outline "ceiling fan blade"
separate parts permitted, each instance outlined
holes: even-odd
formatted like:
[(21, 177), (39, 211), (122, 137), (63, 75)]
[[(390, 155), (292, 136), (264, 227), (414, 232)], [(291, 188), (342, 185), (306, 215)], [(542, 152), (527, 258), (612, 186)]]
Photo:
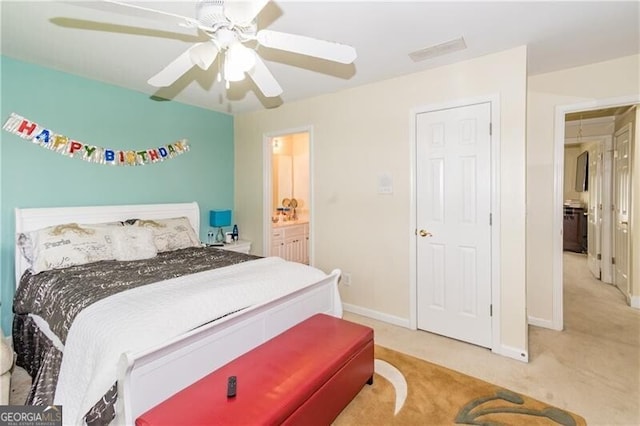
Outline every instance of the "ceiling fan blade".
[(352, 46), (298, 35), (269, 30), (262, 30), (257, 33), (257, 39), (260, 44), (266, 47), (302, 54), (345, 64), (352, 63), (357, 57), (356, 50)]
[(269, 1), (270, 0), (226, 0), (224, 3), (224, 15), (233, 23), (239, 25), (246, 25), (252, 22)]
[(275, 97), (282, 94), (283, 90), (272, 74), (268, 69), (258, 54), (254, 52), (256, 59), (254, 67), (249, 71), (247, 73), (261, 91), (266, 97)]
[(213, 42), (210, 41), (206, 42), (198, 43), (192, 47), (189, 51), (190, 59), (192, 63), (196, 65), (203, 70), (207, 70), (215, 60), (219, 51)]
[(72, 1), (66, 2), (76, 5), (103, 11), (117, 13), (147, 19), (164, 22), (169, 24), (187, 28), (198, 28), (202, 25), (195, 19), (163, 11), (152, 9), (118, 1), (108, 0), (100, 1)]
[(188, 49), (170, 63), (158, 73), (152, 77), (147, 82), (148, 84), (155, 87), (165, 87), (169, 86), (194, 66), (194, 62), (192, 58), (195, 54), (191, 51), (204, 43), (198, 43)]

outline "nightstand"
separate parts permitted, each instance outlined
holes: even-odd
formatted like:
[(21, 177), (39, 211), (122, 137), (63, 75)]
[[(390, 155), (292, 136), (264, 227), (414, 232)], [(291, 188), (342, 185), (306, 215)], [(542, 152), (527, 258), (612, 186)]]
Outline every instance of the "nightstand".
[(242, 253), (249, 254), (249, 253), (251, 246), (251, 241), (242, 240), (238, 240), (237, 242), (225, 244), (223, 246), (217, 247), (224, 250), (226, 250), (233, 251)]

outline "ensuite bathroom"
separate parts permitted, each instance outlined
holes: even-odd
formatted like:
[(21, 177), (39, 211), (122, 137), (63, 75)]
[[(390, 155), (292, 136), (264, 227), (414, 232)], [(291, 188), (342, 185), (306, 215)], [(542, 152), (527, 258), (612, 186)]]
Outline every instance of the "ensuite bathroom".
[(271, 255), (302, 263), (309, 264), (309, 234), (310, 200), (310, 145), (308, 132), (301, 132), (271, 138), (272, 154), (272, 168)]

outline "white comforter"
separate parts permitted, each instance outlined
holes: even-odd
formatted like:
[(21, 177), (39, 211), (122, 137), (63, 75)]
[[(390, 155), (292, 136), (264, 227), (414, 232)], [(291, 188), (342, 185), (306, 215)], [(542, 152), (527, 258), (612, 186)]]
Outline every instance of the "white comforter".
[(272, 300), (319, 281), (327, 276), (324, 272), (309, 266), (285, 261), (275, 257), (269, 257), (169, 280), (119, 293), (95, 303), (82, 311), (76, 318), (70, 329), (66, 342), (54, 403), (63, 405), (65, 424), (81, 424), (84, 415), (116, 381), (117, 365), (120, 355), (126, 351), (137, 352), (158, 344), (226, 314), (256, 304)]

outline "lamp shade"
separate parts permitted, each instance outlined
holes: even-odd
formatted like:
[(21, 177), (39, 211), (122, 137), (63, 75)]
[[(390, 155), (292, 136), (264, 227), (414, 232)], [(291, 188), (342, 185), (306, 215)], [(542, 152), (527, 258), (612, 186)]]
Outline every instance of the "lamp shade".
[(231, 214), (232, 214), (231, 210), (211, 210), (209, 217), (209, 223), (211, 227), (222, 227), (231, 225)]

